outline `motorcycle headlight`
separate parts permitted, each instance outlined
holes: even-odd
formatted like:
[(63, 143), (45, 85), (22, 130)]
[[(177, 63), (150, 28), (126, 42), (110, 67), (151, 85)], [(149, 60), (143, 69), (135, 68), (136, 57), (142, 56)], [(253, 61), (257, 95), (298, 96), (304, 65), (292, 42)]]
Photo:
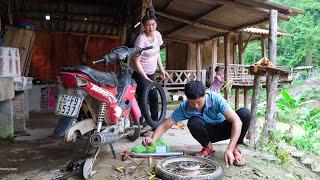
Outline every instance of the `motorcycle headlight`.
[(87, 80), (84, 78), (80, 76), (77, 76), (76, 78), (77, 84), (79, 87), (83, 87), (87, 85), (88, 84), (88, 80)]

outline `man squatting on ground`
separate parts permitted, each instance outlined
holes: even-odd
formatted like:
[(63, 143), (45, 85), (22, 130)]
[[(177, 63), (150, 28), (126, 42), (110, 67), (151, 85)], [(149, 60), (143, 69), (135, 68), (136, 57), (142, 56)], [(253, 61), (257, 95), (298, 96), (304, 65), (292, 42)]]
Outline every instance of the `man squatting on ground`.
[(168, 118), (160, 125), (156, 129), (151, 137), (145, 137), (143, 140), (143, 144), (149, 146), (153, 144), (159, 138), (172, 126), (177, 122), (188, 119), (188, 128), (193, 137), (202, 145), (202, 149), (199, 153), (195, 154), (200, 157), (207, 157), (216, 151), (213, 148), (212, 143), (223, 140), (230, 139), (230, 141), (224, 155), (226, 164), (232, 165), (244, 165), (244, 159), (238, 147), (239, 144), (243, 144), (243, 140), (248, 129), (251, 119), (251, 115), (248, 109), (242, 107), (235, 112), (220, 94), (213, 92), (206, 93), (204, 85), (199, 81), (191, 81), (185, 85), (185, 94), (187, 99), (176, 108), (169, 118)]

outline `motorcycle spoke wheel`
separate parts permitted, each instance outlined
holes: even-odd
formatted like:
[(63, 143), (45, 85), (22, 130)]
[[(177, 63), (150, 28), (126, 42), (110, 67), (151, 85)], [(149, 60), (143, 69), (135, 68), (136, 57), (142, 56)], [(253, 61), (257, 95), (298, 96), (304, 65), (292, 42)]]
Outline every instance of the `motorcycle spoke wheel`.
[(174, 157), (166, 158), (158, 162), (156, 166), (156, 172), (158, 176), (164, 179), (176, 179), (180, 180), (193, 179), (197, 180), (212, 179), (218, 179), (222, 174), (222, 167), (216, 162), (212, 160), (203, 158), (187, 156), (184, 156), (180, 157)]

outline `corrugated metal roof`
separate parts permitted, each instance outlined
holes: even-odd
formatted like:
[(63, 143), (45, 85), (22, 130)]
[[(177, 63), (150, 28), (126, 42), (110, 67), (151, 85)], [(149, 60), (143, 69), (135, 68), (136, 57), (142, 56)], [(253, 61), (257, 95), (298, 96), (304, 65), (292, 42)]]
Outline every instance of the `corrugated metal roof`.
[(263, 23), (268, 23), (270, 9), (274, 9), (278, 10), (278, 15), (279, 19), (289, 20), (291, 15), (292, 16), (302, 12), (285, 6), (279, 5), (266, 1), (248, 0), (244, 1), (240, 0), (153, 0), (153, 5), (155, 8), (158, 19), (158, 29), (163, 35), (165, 39), (180, 42), (190, 42), (205, 41), (223, 35), (228, 32), (237, 32), (244, 28)]
[[(258, 28), (252, 27), (247, 28), (243, 29), (244, 32), (246, 32), (258, 34), (269, 34), (269, 30), (267, 29)], [(278, 31), (277, 34), (278, 35), (280, 36), (287, 35), (286, 33)]]
[[(292, 16), (300, 12), (289, 7), (274, 4), (267, 1), (255, 0), (156, 0), (152, 0), (158, 19), (158, 29), (163, 35), (167, 39), (185, 42), (205, 41), (223, 35), (228, 32), (236, 32), (244, 28), (258, 24), (268, 22), (270, 9), (277, 9), (279, 12), (279, 19), (288, 20)], [(99, 34), (119, 37), (125, 21), (127, 13), (126, 8), (130, 1), (136, 5), (141, 3), (141, 1), (115, 0), (58, 0), (54, 1), (50, 0), (15, 0), (14, 13), (23, 17), (31, 19), (36, 24), (38, 29), (63, 32), (75, 32), (88, 34)], [(45, 19), (45, 15), (50, 15), (50, 20)]]

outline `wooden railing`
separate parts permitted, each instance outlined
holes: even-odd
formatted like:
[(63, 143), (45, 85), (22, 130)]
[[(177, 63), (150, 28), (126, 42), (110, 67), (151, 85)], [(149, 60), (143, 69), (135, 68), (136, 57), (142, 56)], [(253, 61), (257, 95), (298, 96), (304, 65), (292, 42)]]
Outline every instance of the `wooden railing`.
[[(241, 86), (242, 85), (253, 85), (254, 76), (248, 73), (250, 65), (231, 64), (228, 65), (229, 69), (228, 78), (229, 80), (233, 80), (233, 84)], [(214, 71), (215, 67), (219, 65), (219, 66), (224, 67), (224, 64), (222, 63), (216, 63), (218, 64), (213, 64), (213, 72), (212, 77), (216, 76)], [(277, 67), (288, 71), (291, 72), (292, 70), (291, 68), (282, 66), (277, 66)], [(266, 77), (260, 77), (261, 84), (265, 84), (266, 80)], [(281, 78), (280, 81), (281, 82), (282, 82)]]
[[(158, 72), (157, 75), (158, 79), (160, 79), (159, 81), (162, 86), (168, 91), (176, 91), (183, 90), (186, 83), (187, 84), (190, 80), (194, 80), (197, 79), (196, 76), (196, 70), (165, 70), (168, 72), (169, 76), (170, 77), (166, 80), (163, 80), (160, 78), (160, 74)], [(202, 70), (200, 71), (201, 79), (200, 77), (201, 82), (205, 83), (206, 70)]]
[[(249, 74), (248, 71), (248, 70), (250, 66), (251, 65), (230, 64), (227, 66), (229, 67), (228, 72), (228, 78), (229, 80), (233, 80), (233, 84), (236, 85), (244, 85), (253, 84), (253, 82), (254, 76)], [(215, 72), (214, 71), (217, 65), (224, 68), (224, 64), (220, 63), (216, 63), (218, 64), (213, 64), (213, 72), (212, 76), (214, 77), (215, 76)]]

